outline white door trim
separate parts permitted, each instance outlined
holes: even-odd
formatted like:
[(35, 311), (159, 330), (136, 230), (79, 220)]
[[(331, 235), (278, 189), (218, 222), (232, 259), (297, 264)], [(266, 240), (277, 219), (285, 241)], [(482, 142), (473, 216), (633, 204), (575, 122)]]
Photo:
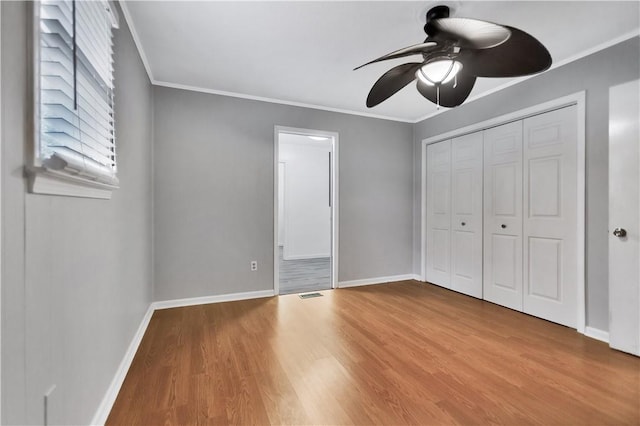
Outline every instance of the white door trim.
[[(4, 244), (3, 239), (3, 231), (4, 223), (2, 219), (2, 211), (3, 205), (2, 201), (4, 194), (2, 183), (2, 161), (3, 156), (2, 153), (4, 146), (4, 141), (2, 135), (2, 125), (1, 121), (2, 113), (2, 102), (1, 83), (0, 86), (0, 337), (1, 335), (2, 325), (1, 321), (2, 315), (1, 313), (2, 309), (2, 296), (1, 298), (2, 290), (2, 262), (4, 254), (3, 248)], [(1, 337), (0, 340), (0, 425), (2, 422), (2, 350)], [(1, 52), (0, 55), (0, 83), (1, 81), (1, 67), (2, 63), (1, 58)], [(0, 47), (2, 38), (0, 30)], [(0, 23), (1, 21), (1, 6), (0, 8)]]
[(486, 129), (571, 105), (577, 105), (577, 210), (576, 225), (577, 269), (576, 273), (577, 283), (577, 331), (584, 334), (586, 322), (585, 275), (585, 216), (586, 212), (585, 181), (585, 163), (586, 141), (585, 135), (586, 115), (586, 101), (585, 90), (576, 93), (474, 124), (422, 140), (421, 145), (421, 175), (421, 279), (426, 282), (426, 146), (430, 144)]
[(339, 140), (339, 136), (338, 132), (299, 128), (276, 125), (274, 128), (274, 184), (273, 188), (274, 210), (274, 281), (273, 286), (275, 295), (279, 295), (279, 282), (278, 229), (278, 187), (279, 141), (279, 133), (285, 133), (309, 136), (325, 136), (331, 138), (333, 142), (332, 147), (331, 184), (332, 221), (331, 226), (331, 274), (330, 283), (332, 289), (338, 288), (338, 271), (339, 225)]

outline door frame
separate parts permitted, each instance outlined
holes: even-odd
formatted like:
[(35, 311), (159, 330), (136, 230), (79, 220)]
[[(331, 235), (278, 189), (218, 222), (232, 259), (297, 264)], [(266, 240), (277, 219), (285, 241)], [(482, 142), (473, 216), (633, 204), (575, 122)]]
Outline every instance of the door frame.
[[(282, 161), (278, 161), (278, 180), (276, 190), (279, 191), (280, 179), (281, 175), (283, 178), (283, 183), (286, 178), (287, 170), (287, 163)], [(277, 217), (278, 223), (278, 236), (277, 234), (278, 242), (278, 250), (280, 247), (280, 242), (282, 242), (283, 249), (284, 247), (286, 239), (286, 230), (283, 225), (283, 229), (280, 229), (279, 213)], [(283, 200), (283, 206), (286, 205), (286, 201), (284, 192), (281, 194), (278, 193), (278, 197), (282, 194)], [(286, 225), (286, 209), (284, 213), (283, 221)], [(281, 241), (279, 233), (282, 232), (284, 236)], [(280, 174), (280, 166), (282, 166), (282, 174)], [(281, 200), (277, 199), (278, 203)], [(278, 205), (278, 207), (280, 206), (280, 202)]]
[[(3, 233), (4, 224), (2, 216), (4, 192), (2, 182), (3, 182), (2, 178), (3, 166), (2, 168), (3, 157), (2, 153), (4, 148), (4, 143), (2, 131), (2, 99), (1, 83), (0, 85), (0, 336), (2, 335), (2, 320), (1, 322), (2, 314), (2, 277), (3, 271), (2, 267), (4, 254), (3, 246), (4, 246)], [(0, 337), (0, 424), (2, 423), (2, 345), (2, 340)], [(1, 82), (1, 68), (2, 64), (1, 55), (1, 47), (0, 50), (0, 84)], [(0, 29), (1, 27), (1, 8), (0, 6)], [(2, 39), (0, 30), (0, 47)]]
[(279, 230), (278, 217), (279, 211), (278, 207), (279, 159), (279, 134), (284, 133), (308, 136), (323, 136), (332, 139), (331, 173), (330, 177), (331, 181), (331, 202), (332, 210), (331, 233), (331, 254), (330, 289), (338, 288), (338, 282), (339, 214), (339, 132), (290, 127), (277, 125), (274, 128), (274, 184), (273, 189), (274, 211), (274, 240), (273, 244), (274, 254), (274, 265), (273, 263), (274, 274), (273, 289), (276, 296), (279, 294), (279, 259), (278, 234)]
[(421, 193), (421, 280), (426, 283), (426, 159), (426, 146), (430, 144), (486, 129), (565, 107), (576, 105), (577, 109), (577, 192), (576, 243), (577, 257), (576, 261), (577, 295), (577, 324), (576, 328), (579, 333), (584, 334), (586, 325), (585, 257), (585, 230), (586, 202), (585, 181), (586, 139), (585, 135), (586, 117), (586, 91), (581, 91), (569, 95), (503, 115), (479, 122), (465, 127), (421, 140)]

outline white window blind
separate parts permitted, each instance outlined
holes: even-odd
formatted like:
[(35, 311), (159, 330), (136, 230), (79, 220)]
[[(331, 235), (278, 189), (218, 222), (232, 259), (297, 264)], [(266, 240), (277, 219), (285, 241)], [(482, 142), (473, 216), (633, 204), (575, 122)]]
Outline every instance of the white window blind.
[(117, 25), (117, 19), (111, 5), (106, 1), (42, 0), (39, 5), (39, 104), (40, 112), (38, 157), (44, 168), (115, 186), (118, 184), (116, 158), (114, 123), (113, 30)]

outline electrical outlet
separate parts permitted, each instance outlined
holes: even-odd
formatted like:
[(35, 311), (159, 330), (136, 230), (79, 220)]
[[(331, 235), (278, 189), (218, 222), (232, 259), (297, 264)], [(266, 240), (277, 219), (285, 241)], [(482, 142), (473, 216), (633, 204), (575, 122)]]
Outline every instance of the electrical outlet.
[(250, 266), (251, 271), (257, 271), (258, 267), (258, 265), (257, 261), (253, 260), (255, 261), (251, 261)]

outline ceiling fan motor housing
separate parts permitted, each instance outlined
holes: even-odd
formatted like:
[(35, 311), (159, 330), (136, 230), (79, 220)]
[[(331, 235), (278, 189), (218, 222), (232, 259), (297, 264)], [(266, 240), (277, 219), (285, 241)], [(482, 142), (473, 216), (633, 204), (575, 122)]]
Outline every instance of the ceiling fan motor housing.
[[(444, 18), (448, 18), (450, 15), (450, 9), (448, 6), (440, 5), (441, 6), (436, 6), (432, 8), (427, 12), (426, 17), (426, 22), (427, 24), (432, 20)], [(424, 29), (426, 33), (426, 23)]]

